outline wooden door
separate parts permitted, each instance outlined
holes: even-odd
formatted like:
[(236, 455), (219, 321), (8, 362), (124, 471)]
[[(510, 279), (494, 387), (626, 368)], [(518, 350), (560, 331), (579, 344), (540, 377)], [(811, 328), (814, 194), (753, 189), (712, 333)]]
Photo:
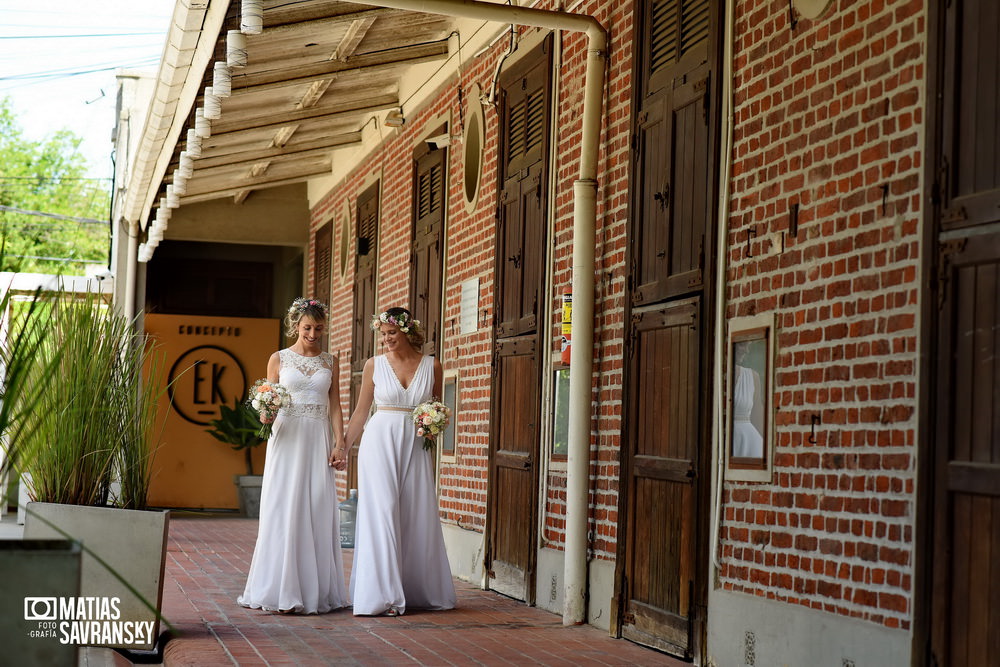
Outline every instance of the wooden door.
[(446, 197), (446, 149), (429, 150), (423, 147), (415, 156), (415, 172), (413, 214), (413, 242), (411, 260), (410, 308), (415, 318), (421, 321), (425, 330), (424, 354), (439, 355), (441, 343), (442, 293), (444, 229), (444, 216)]
[(501, 80), (500, 129), (501, 152), (499, 173), (502, 192), (499, 205), (495, 273), (496, 294), (491, 414), (495, 415), (491, 431), (486, 564), (490, 588), (532, 604), (534, 597), (534, 575), (537, 541), (540, 430), (541, 338), (545, 328), (539, 325), (538, 310), (544, 287), (547, 229), (545, 187), (548, 162), (551, 54), (551, 38), (505, 73)]
[(993, 0), (953, 0), (944, 11), (944, 35), (941, 68), (941, 124), (938, 179), (934, 189), (938, 255), (936, 300), (937, 339), (933, 344), (937, 376), (930, 418), (935, 420), (932, 455), (933, 521), (930, 544), (929, 663), (940, 666), (1000, 665), (1000, 393), (1000, 255), (1000, 129), (997, 101), (1000, 66), (1000, 11)]
[[(350, 365), (350, 410), (352, 414), (357, 402), (365, 362), (375, 352), (375, 333), (370, 325), (375, 309), (375, 291), (377, 260), (380, 184), (376, 181), (358, 196), (357, 200), (355, 281), (353, 295), (352, 343)], [(349, 488), (357, 488), (357, 446), (351, 449), (349, 465)]]
[(700, 336), (698, 299), (690, 299), (633, 314), (633, 333), (629, 420), (632, 436), (627, 472), (629, 493), (626, 512), (629, 522), (624, 546), (625, 576), (622, 593), (622, 632), (624, 637), (690, 658), (692, 626), (690, 620), (696, 587), (696, 538), (699, 515), (700, 434)]
[(630, 206), (626, 399), (619, 508), (619, 552), (615, 598), (616, 625), (622, 636), (686, 658), (695, 657), (703, 632), (707, 587), (704, 545), (708, 518), (707, 457), (701, 454), (709, 433), (710, 405), (701, 388), (709, 385), (710, 361), (704, 356), (711, 347), (711, 236), (717, 186), (714, 153), (719, 124), (711, 88), (721, 4), (710, 0), (641, 0), (637, 1), (636, 90)]

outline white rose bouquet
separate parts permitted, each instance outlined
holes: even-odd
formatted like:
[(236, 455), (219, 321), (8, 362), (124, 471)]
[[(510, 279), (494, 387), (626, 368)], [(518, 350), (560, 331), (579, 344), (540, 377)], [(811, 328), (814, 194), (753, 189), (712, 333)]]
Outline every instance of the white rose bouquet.
[(287, 389), (281, 384), (270, 382), (265, 379), (261, 379), (255, 382), (249, 393), (248, 402), (250, 406), (257, 414), (262, 425), (257, 436), (263, 439), (269, 439), (271, 434), (273, 424), (281, 407), (289, 407), (292, 403), (291, 397)]
[(429, 449), (433, 447), (436, 437), (443, 432), (450, 422), (451, 410), (443, 402), (432, 400), (419, 405), (412, 411), (412, 417), (417, 429), (417, 435), (424, 437), (423, 449)]

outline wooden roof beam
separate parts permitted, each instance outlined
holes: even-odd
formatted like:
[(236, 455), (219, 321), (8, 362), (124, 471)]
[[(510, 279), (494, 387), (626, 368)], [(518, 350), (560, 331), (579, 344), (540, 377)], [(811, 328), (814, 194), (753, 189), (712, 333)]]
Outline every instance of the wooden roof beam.
[(255, 125), (255, 119), (239, 119), (228, 123), (222, 122), (212, 128), (212, 136), (220, 136), (240, 131), (261, 130), (277, 130), (287, 125), (308, 120), (331, 120), (356, 116), (362, 116), (379, 111), (399, 106), (399, 97), (395, 94), (378, 96), (365, 101), (364, 105), (358, 106), (358, 102), (353, 102), (327, 107), (323, 107), (274, 115), (259, 119), (261, 121), (267, 120), (272, 121)]
[(395, 70), (401, 66), (438, 60), (448, 56), (448, 44), (447, 40), (422, 44), (355, 56), (349, 62), (331, 61), (310, 65), (253, 74), (234, 75), (232, 82), (232, 97), (237, 97), (258, 92), (306, 84), (319, 80), (330, 78), (337, 74), (357, 74), (370, 75)]
[(180, 201), (181, 206), (232, 196), (235, 196), (245, 190), (255, 190), (300, 183), (312, 177), (329, 174), (331, 166), (327, 165), (321, 169), (304, 170), (300, 173), (293, 176), (273, 179), (262, 178), (252, 183), (243, 182), (233, 187), (182, 197)]
[(353, 20), (344, 37), (333, 54), (331, 54), (330, 59), (342, 62), (346, 62), (354, 53), (360, 43), (364, 38), (375, 21), (375, 16)]

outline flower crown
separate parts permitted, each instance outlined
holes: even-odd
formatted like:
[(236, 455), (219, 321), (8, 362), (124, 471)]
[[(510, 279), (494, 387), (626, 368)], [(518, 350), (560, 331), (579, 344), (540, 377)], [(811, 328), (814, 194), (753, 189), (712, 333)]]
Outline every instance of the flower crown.
[(317, 299), (308, 299), (304, 297), (299, 297), (294, 300), (289, 308), (289, 313), (300, 312), (298, 313), (303, 313), (310, 309), (319, 309), (323, 314), (325, 316), (327, 312), (327, 306)]
[(374, 330), (378, 330), (382, 324), (389, 324), (395, 326), (403, 333), (407, 334), (414, 330), (418, 329), (421, 322), (405, 312), (400, 313), (394, 316), (387, 313), (389, 312), (383, 312), (373, 317), (371, 325)]

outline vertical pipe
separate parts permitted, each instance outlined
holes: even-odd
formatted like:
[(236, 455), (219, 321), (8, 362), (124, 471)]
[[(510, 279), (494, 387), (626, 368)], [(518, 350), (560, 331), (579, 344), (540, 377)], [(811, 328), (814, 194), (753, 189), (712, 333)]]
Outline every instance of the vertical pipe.
[(581, 136), (580, 178), (574, 185), (573, 276), (573, 314), (571, 328), (571, 341), (567, 484), (567, 501), (563, 621), (564, 625), (584, 622), (587, 617), (586, 593), (588, 589), (588, 544), (592, 402), (593, 350), (595, 283), (595, 242), (597, 183), (596, 178), (600, 139), (606, 56), (604, 34), (596, 36), (588, 30), (589, 41), (584, 96), (583, 126)]
[(593, 326), (595, 267), (594, 253), (596, 218), (597, 173), (607, 53), (607, 33), (598, 21), (590, 16), (471, 0), (372, 0), (366, 4), (428, 13), (587, 33), (588, 40), (579, 178), (574, 184), (573, 267), (573, 306), (569, 412), (566, 536), (564, 567), (564, 625), (586, 621), (587, 561), (589, 502), (589, 473), (592, 414)]
[(136, 281), (139, 227), (136, 223), (129, 224), (128, 243), (128, 247), (125, 260), (126, 268), (126, 275), (124, 299), (124, 314), (127, 322), (131, 322), (135, 318), (136, 312), (136, 302), (137, 298), (136, 289)]

